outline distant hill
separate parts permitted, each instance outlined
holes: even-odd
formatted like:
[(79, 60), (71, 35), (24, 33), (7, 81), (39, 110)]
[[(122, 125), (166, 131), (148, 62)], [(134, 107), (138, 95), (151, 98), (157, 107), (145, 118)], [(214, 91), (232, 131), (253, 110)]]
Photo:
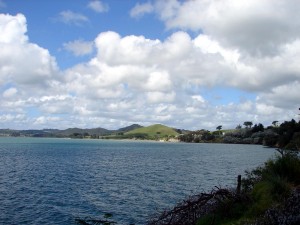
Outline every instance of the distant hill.
[(164, 125), (158, 124), (154, 124), (156, 125), (150, 125), (152, 126), (138, 128), (131, 131), (125, 133), (125, 135), (140, 136), (146, 138), (159, 138), (169, 136), (177, 136), (179, 133), (175, 131), (175, 129), (169, 127)]
[(96, 139), (100, 138), (111, 139), (136, 139), (157, 140), (162, 138), (166, 138), (175, 137), (184, 132), (186, 132), (185, 130), (175, 129), (161, 124), (157, 124), (146, 127), (144, 127), (138, 124), (132, 124), (132, 125), (115, 130), (109, 130), (101, 127), (95, 128), (84, 129), (80, 128), (69, 128), (64, 130), (54, 129), (30, 130), (20, 130), (0, 129), (0, 136), (16, 136), (39, 137), (55, 137), (62, 138), (66, 137), (75, 138), (91, 138)]
[(107, 135), (112, 133), (112, 131), (102, 128), (93, 128), (89, 129), (73, 128), (69, 128), (65, 130), (62, 130), (55, 133), (57, 134), (67, 136), (77, 133), (79, 134), (83, 134), (85, 133), (91, 135)]
[(65, 130), (57, 131), (56, 130), (55, 134), (66, 136), (70, 136), (76, 134), (87, 134), (91, 136), (103, 136), (116, 134), (122, 132), (127, 132), (141, 127), (143, 127), (137, 124), (132, 124), (132, 125), (118, 129), (119, 130), (110, 130), (103, 128), (93, 128), (89, 129), (73, 128), (69, 128)]
[(132, 124), (132, 125), (118, 129), (119, 130), (109, 130), (101, 127), (97, 128), (84, 129), (80, 128), (69, 128), (64, 130), (54, 129), (31, 130), (30, 129), (26, 130), (18, 130), (4, 129), (0, 129), (0, 136), (20, 136), (41, 137), (66, 137), (81, 138), (89, 136), (91, 136), (94, 138), (98, 138), (99, 136), (114, 135), (119, 133), (123, 133), (139, 128), (143, 127), (142, 126), (137, 124)]
[(132, 125), (118, 129), (117, 131), (120, 132), (128, 132), (134, 130), (138, 128), (140, 128), (144, 127), (138, 124), (132, 124)]

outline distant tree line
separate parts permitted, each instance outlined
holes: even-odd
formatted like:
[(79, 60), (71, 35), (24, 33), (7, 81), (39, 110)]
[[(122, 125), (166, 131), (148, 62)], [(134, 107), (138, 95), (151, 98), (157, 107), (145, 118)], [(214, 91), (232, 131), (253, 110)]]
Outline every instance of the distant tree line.
[(188, 134), (182, 134), (178, 136), (179, 141), (186, 142), (192, 142), (196, 143), (205, 142), (210, 142), (214, 140), (215, 139), (215, 135), (210, 132), (210, 131), (202, 129), (203, 130), (199, 130), (187, 133)]
[(268, 126), (266, 129), (261, 123), (254, 124), (250, 121), (246, 121), (243, 123), (244, 127), (243, 129), (241, 125), (237, 125), (236, 129), (224, 132), (222, 132), (222, 125), (218, 125), (216, 128), (216, 131), (200, 130), (190, 132), (185, 134), (181, 134), (178, 138), (180, 141), (185, 142), (201, 143), (202, 142), (231, 143), (244, 144), (262, 144), (266, 146), (275, 147), (286, 149), (296, 150), (300, 150), (300, 122), (296, 122), (293, 118), (291, 121), (286, 121), (279, 125), (278, 121), (273, 121), (272, 126)]

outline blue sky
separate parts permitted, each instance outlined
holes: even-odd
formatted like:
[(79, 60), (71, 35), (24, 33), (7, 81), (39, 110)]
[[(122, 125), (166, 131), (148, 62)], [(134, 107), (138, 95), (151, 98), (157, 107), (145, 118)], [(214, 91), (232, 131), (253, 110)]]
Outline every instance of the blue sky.
[(191, 129), (208, 129), (213, 130), (220, 124), (226, 129), (234, 128), (245, 121), (250, 121), (268, 126), (275, 120), (282, 121), (298, 118), (300, 78), (300, 21), (297, 11), (300, 5), (296, 0), (279, 1), (263, 0), (240, 1), (236, 0), (211, 1), (197, 0), (184, 1), (174, 0), (148, 0), (144, 1), (116, 0), (65, 0), (61, 1), (15, 0), (0, 0), (0, 101), (0, 128), (24, 129), (29, 128), (57, 128), (80, 127), (84, 128), (99, 127), (114, 129), (137, 123), (145, 126), (155, 123), (160, 123), (178, 128)]
[[(163, 39), (167, 37), (170, 32), (164, 29), (164, 25), (154, 16), (147, 16), (147, 19), (143, 18), (139, 18), (135, 19), (130, 17), (130, 10), (135, 6), (136, 1), (125, 0), (123, 1), (117, 0), (101, 1), (101, 4), (107, 7), (104, 11), (98, 12), (89, 7), (89, 1), (85, 0), (73, 0), (55, 1), (42, 1), (32, 0), (26, 1), (14, 0), (12, 1), (3, 1), (6, 6), (1, 9), (1, 13), (7, 13), (14, 15), (21, 13), (25, 15), (27, 20), (28, 35), (31, 42), (36, 43), (41, 46), (48, 49), (57, 59), (59, 66), (63, 69), (67, 68), (87, 58), (78, 58), (61, 50), (63, 48), (62, 44), (67, 42), (76, 40), (93, 41), (100, 32), (107, 31), (117, 31), (121, 36), (132, 35), (142, 35), (152, 39)], [(63, 22), (62, 12), (70, 12), (87, 19), (76, 19), (75, 17), (68, 22)]]

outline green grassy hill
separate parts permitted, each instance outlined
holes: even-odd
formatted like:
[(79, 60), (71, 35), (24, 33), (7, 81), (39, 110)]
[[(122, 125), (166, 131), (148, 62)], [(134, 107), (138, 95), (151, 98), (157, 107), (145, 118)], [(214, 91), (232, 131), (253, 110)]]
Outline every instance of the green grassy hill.
[(168, 127), (164, 125), (159, 124), (155, 124), (147, 127), (138, 128), (131, 131), (125, 133), (125, 135), (131, 136), (135, 136), (139, 137), (140, 136), (146, 138), (152, 139), (165, 137), (176, 136), (179, 134), (172, 128)]

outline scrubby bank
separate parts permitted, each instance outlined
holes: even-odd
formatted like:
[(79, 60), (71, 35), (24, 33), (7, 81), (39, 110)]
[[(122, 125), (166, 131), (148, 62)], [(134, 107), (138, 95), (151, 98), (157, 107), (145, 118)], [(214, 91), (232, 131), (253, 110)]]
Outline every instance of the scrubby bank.
[(163, 212), (150, 220), (147, 225), (205, 225), (207, 224), (214, 225), (295, 225), (300, 224), (300, 159), (297, 153), (292, 153), (284, 151), (280, 151), (281, 155), (271, 160), (267, 161), (263, 167), (259, 167), (247, 173), (241, 183), (241, 187), (230, 189), (224, 189), (217, 187), (209, 193), (202, 193), (190, 197), (177, 205), (172, 209)]
[(241, 128), (241, 126), (238, 126), (237, 129), (226, 131), (217, 131), (211, 132), (207, 130), (201, 130), (195, 131), (180, 135), (178, 139), (183, 142), (206, 143), (221, 143), (244, 144), (255, 144), (284, 149), (296, 150), (300, 150), (300, 122), (296, 122), (294, 119), (290, 121), (286, 121), (278, 126), (279, 125), (270, 126), (266, 128), (261, 124), (256, 124), (252, 127)]

